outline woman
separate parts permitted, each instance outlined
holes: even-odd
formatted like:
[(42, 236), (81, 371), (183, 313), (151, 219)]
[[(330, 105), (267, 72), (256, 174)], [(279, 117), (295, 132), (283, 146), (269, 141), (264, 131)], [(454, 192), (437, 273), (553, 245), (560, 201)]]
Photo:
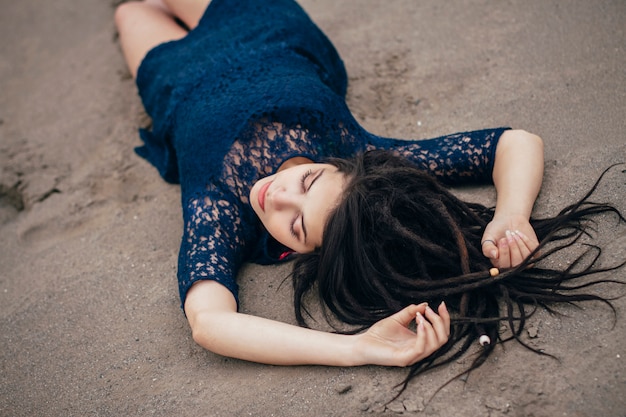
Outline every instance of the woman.
[[(480, 272), (489, 275), (487, 264), (522, 274), (540, 244), (529, 218), (543, 176), (543, 146), (540, 138), (527, 132), (503, 128), (461, 133), (424, 141), (408, 141), (382, 138), (365, 131), (353, 118), (345, 103), (347, 77), (341, 60), (330, 42), (297, 4), (290, 0), (256, 1), (149, 0), (121, 4), (115, 13), (123, 52), (153, 126), (140, 132), (145, 144), (136, 151), (152, 163), (167, 181), (181, 184), (184, 230), (179, 257), (178, 277), (182, 304), (197, 343), (216, 353), (257, 362), (287, 365), (293, 364), (414, 366), (410, 377), (422, 367), (437, 366), (434, 361), (464, 337), (463, 351), (480, 335), (496, 340), (497, 295), (489, 296), (486, 307), (476, 307), (472, 297), (453, 292), (448, 300), (461, 315), (450, 339), (450, 317), (442, 294), (431, 293), (422, 297), (414, 290), (409, 297), (387, 297), (405, 293), (397, 282), (389, 291), (377, 279), (395, 275), (394, 266), (384, 271), (386, 261), (361, 248), (366, 243), (390, 253), (396, 249), (379, 241), (381, 230), (369, 236), (362, 231), (363, 216), (356, 218), (353, 213), (369, 213), (372, 224), (381, 205), (389, 208), (393, 201), (365, 199), (393, 178), (415, 178), (423, 184), (400, 191), (406, 198), (419, 200), (423, 188), (449, 199), (470, 221), (451, 236), (456, 246), (445, 245), (413, 253), (435, 260), (459, 250), (459, 271), (432, 264), (418, 274), (440, 270), (441, 279)], [(243, 261), (267, 263), (296, 258), (294, 276), (297, 317), (303, 325), (303, 296), (318, 282), (324, 303), (343, 321), (367, 327), (366, 331), (347, 334), (321, 332), (239, 313), (235, 276)], [(453, 184), (493, 180), (498, 194), (495, 212), (462, 205), (431, 178)], [(344, 273), (363, 280), (345, 288)], [(396, 243), (415, 234), (410, 230), (391, 237)], [(352, 163), (328, 158), (344, 158), (362, 155)], [(430, 221), (436, 223), (448, 215), (438, 212)], [(375, 178), (371, 183), (358, 185), (361, 178)], [(541, 227), (544, 238), (555, 227)], [(397, 194), (392, 186), (386, 196)], [(416, 332), (408, 329), (415, 320)], [(463, 320), (475, 321), (468, 327)], [(486, 316), (491, 322), (479, 323)]]

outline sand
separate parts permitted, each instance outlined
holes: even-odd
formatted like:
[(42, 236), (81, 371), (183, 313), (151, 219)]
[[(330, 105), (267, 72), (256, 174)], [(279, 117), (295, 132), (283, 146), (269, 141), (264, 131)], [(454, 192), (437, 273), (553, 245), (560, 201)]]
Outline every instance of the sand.
[[(626, 298), (616, 299), (617, 322), (607, 306), (588, 302), (581, 308), (560, 308), (564, 316), (536, 313), (522, 337), (526, 342), (559, 358), (539, 356), (513, 344), (498, 348), (486, 364), (464, 381), (454, 381), (428, 402), (437, 388), (469, 363), (469, 358), (416, 379), (398, 400), (386, 406), (405, 370), (371, 366), (355, 368), (265, 366), (217, 356), (195, 345), (179, 306), (175, 271), (182, 222), (178, 187), (163, 183), (154, 169), (132, 152), (139, 143), (137, 128), (147, 121), (116, 42), (112, 0), (1, 1), (0, 28), (0, 416), (370, 416), (385, 415), (474, 416), (626, 416)], [(583, 194), (607, 165), (626, 160), (626, 3), (619, 0), (575, 0), (565, 3), (555, 0), (388, 0), (301, 0), (303, 6), (337, 46), (350, 74), (349, 104), (360, 121), (373, 132), (394, 137), (425, 138), (458, 131), (506, 125), (539, 133), (546, 145), (546, 180), (535, 210), (538, 215), (551, 215)], [(267, 267), (249, 265), (241, 272), (242, 311), (293, 323), (290, 284), (282, 284), (289, 266)], [(604, 266), (626, 259), (626, 232), (612, 218), (602, 217), (597, 237), (605, 248)], [(619, 166), (610, 172), (595, 196), (626, 210), (625, 174)], [(454, 191), (473, 201), (494, 202), (491, 187), (471, 187)], [(619, 295), (620, 289), (600, 288), (604, 295)], [(606, 276), (626, 280), (626, 269)]]

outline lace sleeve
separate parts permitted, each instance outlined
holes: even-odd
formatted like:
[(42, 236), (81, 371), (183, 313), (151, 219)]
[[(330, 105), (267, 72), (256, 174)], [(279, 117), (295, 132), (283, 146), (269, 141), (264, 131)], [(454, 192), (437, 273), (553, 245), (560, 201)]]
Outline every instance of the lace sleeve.
[(382, 139), (372, 141), (367, 149), (387, 149), (394, 150), (416, 164), (421, 168), (429, 172), (446, 184), (462, 184), (472, 182), (478, 182), (491, 181), (496, 147), (501, 134), (509, 128), (498, 128), (477, 131), (463, 132), (431, 139), (411, 141), (392, 139)]
[(203, 280), (214, 280), (228, 288), (238, 302), (236, 276), (244, 255), (245, 242), (251, 239), (251, 231), (242, 226), (242, 222), (247, 217), (242, 212), (239, 201), (234, 198), (230, 198), (228, 194), (222, 193), (212, 187), (206, 194), (194, 196), (183, 205), (184, 229), (179, 255), (178, 280), (181, 301), (183, 308), (187, 292), (196, 281)]

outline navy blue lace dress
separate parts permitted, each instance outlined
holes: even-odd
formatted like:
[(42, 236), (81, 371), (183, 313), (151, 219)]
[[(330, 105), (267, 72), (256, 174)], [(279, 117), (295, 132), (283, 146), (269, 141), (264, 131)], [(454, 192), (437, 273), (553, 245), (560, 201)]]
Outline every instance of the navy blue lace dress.
[(267, 263), (277, 261), (283, 250), (263, 229), (248, 201), (248, 194), (255, 181), (274, 172), (286, 159), (302, 155), (318, 162), (327, 157), (349, 157), (360, 151), (383, 148), (396, 150), (432, 174), (449, 183), (490, 180), (497, 141), (504, 128), (454, 134), (429, 140), (407, 141), (379, 137), (364, 130), (353, 117), (345, 102), (347, 78), (343, 64), (332, 44), (295, 2), (288, 0), (213, 0), (196, 28), (183, 39), (159, 45), (148, 53), (138, 70), (137, 85), (144, 105), (152, 120), (152, 128), (139, 131), (145, 144), (136, 151), (155, 166), (166, 181), (181, 184), (184, 228), (179, 256), (178, 277), (181, 300), (183, 304), (188, 290), (197, 280), (215, 280), (227, 287), (237, 299), (236, 275), (242, 263), (248, 261)]

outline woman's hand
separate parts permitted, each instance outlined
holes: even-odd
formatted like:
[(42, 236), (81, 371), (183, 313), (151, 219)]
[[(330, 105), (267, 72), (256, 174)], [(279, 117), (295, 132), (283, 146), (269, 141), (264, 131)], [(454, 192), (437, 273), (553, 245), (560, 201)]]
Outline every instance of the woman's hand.
[[(411, 365), (429, 356), (446, 343), (450, 334), (450, 317), (444, 302), (438, 308), (438, 315), (425, 303), (409, 306), (395, 314), (376, 323), (364, 333), (357, 335), (358, 339), (355, 346), (356, 353), (362, 363), (389, 366), (406, 366)], [(417, 324), (416, 333), (407, 327), (414, 319)]]
[(525, 216), (495, 216), (493, 220), (487, 225), (481, 241), (483, 254), (490, 259), (493, 265), (499, 268), (505, 268), (517, 266), (525, 259), (529, 256), (532, 251), (536, 249), (539, 243), (534, 230)]

